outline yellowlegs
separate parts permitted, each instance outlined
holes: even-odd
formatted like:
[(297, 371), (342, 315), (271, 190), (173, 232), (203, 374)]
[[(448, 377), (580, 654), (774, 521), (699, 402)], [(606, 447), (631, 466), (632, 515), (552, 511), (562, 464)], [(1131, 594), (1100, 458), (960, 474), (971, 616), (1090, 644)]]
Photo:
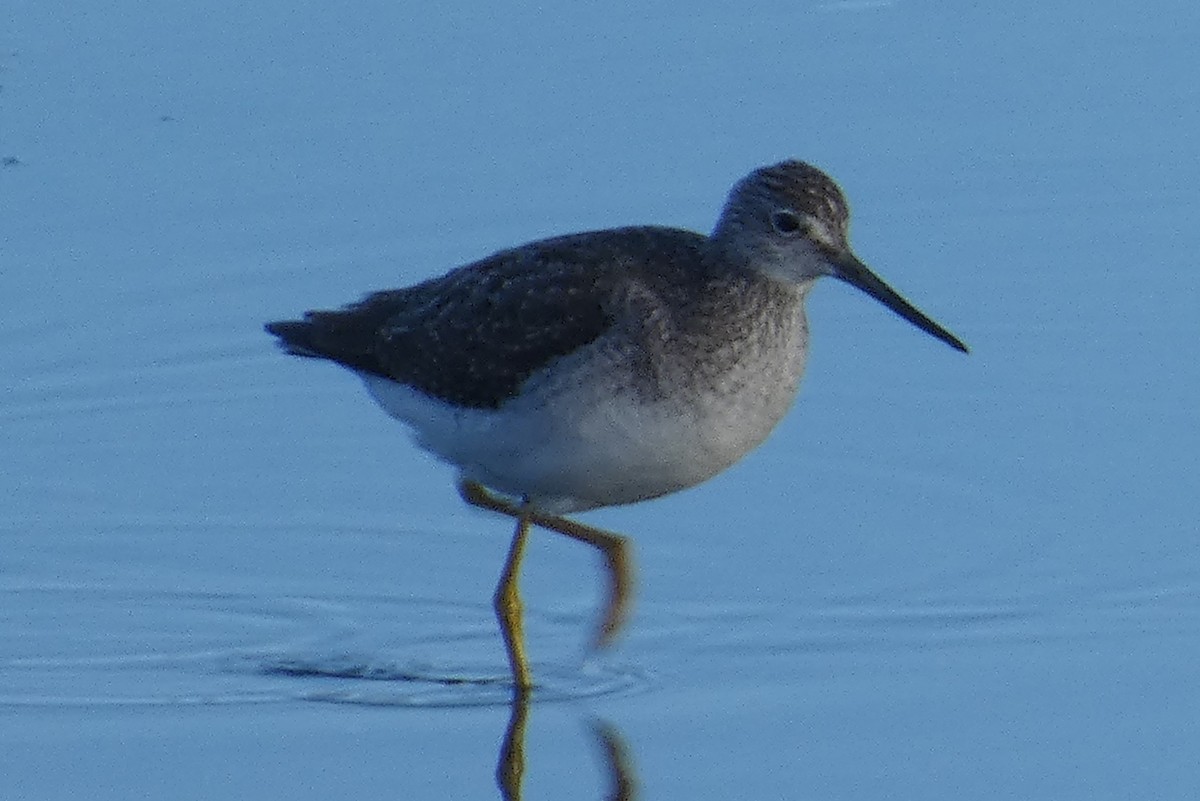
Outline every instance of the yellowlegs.
[(494, 601), (515, 683), (522, 690), (533, 686), (524, 647), (518, 577), (527, 531), (534, 524), (593, 545), (605, 556), (610, 588), (595, 643), (605, 645), (620, 631), (630, 603), (632, 564), (624, 537), (564, 518), (563, 514), (646, 500), (691, 487), (726, 469), (765, 439), (793, 401), (805, 363), (808, 333), (803, 301), (818, 277), (833, 276), (864, 291), (919, 328), (965, 353), (966, 345), (891, 289), (852, 253), (847, 238), (849, 208), (842, 192), (825, 173), (801, 161), (787, 161), (756, 170), (735, 185), (711, 235), (664, 227), (630, 227), (575, 234), (524, 244), (408, 288), (377, 292), (339, 310), (306, 312), (303, 320), (268, 323), (266, 327), (291, 354), (333, 361), (355, 372), (384, 411), (410, 426), (418, 444), (458, 468), (460, 493), (467, 503), (516, 518), (516, 528)]

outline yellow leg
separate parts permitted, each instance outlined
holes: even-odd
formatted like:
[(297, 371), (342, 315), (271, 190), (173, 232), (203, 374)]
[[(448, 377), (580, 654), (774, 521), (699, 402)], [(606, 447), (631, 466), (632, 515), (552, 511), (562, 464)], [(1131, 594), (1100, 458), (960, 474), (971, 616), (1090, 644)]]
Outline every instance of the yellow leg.
[(628, 541), (622, 536), (557, 516), (544, 514), (531, 509), (522, 508), (492, 494), (476, 482), (464, 481), (459, 484), (459, 492), (466, 502), (477, 507), (498, 512), (586, 543), (600, 550), (605, 560), (608, 582), (608, 591), (604, 613), (594, 639), (594, 647), (605, 647), (613, 641), (622, 628), (627, 618), (632, 598), (633, 581), (633, 564)]
[(494, 609), (500, 625), (516, 688), (521, 692), (532, 687), (531, 677), (525, 652), (523, 628), (523, 607), (519, 590), (519, 573), (530, 522), (526, 514), (518, 513), (516, 528), (503, 571), (493, 598)]

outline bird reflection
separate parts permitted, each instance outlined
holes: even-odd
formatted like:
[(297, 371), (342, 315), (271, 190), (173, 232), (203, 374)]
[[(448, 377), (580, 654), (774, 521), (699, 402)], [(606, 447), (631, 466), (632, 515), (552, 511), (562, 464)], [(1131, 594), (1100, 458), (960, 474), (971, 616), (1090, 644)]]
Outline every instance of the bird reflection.
[[(503, 801), (522, 801), (522, 783), (525, 765), (524, 752), (525, 737), (531, 694), (529, 690), (519, 688), (514, 692), (508, 725), (500, 750), (496, 772), (496, 779)], [(609, 790), (605, 797), (607, 801), (633, 801), (636, 797), (636, 788), (628, 750), (616, 729), (609, 724), (597, 721), (593, 723), (592, 729), (602, 756), (604, 772), (609, 780)]]

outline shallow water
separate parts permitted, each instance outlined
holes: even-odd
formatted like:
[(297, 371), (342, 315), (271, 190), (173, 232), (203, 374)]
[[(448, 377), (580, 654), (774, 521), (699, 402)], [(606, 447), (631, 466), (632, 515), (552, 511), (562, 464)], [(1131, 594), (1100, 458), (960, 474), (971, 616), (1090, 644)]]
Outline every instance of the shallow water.
[[(1200, 441), (1197, 274), (1194, 46), (1199, 15), (1190, 4), (1073, 6), (1056, 2), (967, 11), (901, 2), (788, 4), (736, 11), (701, 5), (684, 18), (668, 8), (417, 12), (381, 3), (331, 10), (280, 5), (152, 8), (126, 1), (94, 15), (65, 4), (21, 3), (0, 47), (0, 659), (0, 797), (496, 798), (496, 771), (524, 759), (523, 797), (685, 798), (1193, 798), (1199, 782), (1200, 545), (1195, 470)], [(731, 183), (753, 167), (790, 155), (812, 160), (839, 178), (855, 207), (855, 249), (888, 280), (974, 348), (962, 358), (841, 285), (821, 285), (810, 302), (814, 350), (798, 404), (765, 447), (704, 487), (659, 501), (585, 516), (635, 539), (639, 585), (633, 621), (614, 650), (589, 653), (602, 579), (591, 552), (538, 532), (524, 566), (529, 645), (541, 690), (527, 708), (511, 706), (490, 599), (511, 530), (506, 521), (462, 508), (447, 469), (416, 450), (347, 373), (278, 355), (260, 323), (426, 277), (502, 247), (551, 233), (643, 221), (707, 229)]]

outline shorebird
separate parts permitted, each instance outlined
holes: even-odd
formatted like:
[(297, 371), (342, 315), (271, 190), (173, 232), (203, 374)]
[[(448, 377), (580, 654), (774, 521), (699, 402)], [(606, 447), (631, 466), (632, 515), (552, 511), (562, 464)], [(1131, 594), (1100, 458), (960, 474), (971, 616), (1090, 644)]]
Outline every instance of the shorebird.
[(529, 527), (538, 526), (590, 544), (605, 556), (609, 587), (595, 645), (607, 645), (621, 629), (630, 603), (632, 562), (625, 537), (565, 518), (571, 513), (656, 498), (697, 485), (729, 467), (765, 440), (793, 402), (805, 364), (808, 338), (804, 303), (816, 279), (829, 275), (860, 289), (917, 327), (965, 354), (965, 344), (904, 299), (853, 254), (848, 241), (849, 206), (841, 190), (824, 172), (802, 161), (786, 161), (756, 170), (734, 185), (711, 235), (659, 226), (626, 227), (554, 237), (508, 249), (411, 287), (376, 292), (338, 310), (306, 312), (303, 318), (266, 324), (288, 353), (332, 361), (355, 372), (384, 411), (412, 428), (417, 444), (458, 469), (458, 487), (466, 503), (516, 518), (516, 528), (493, 600), (516, 688), (533, 687), (524, 642), (518, 574)]

